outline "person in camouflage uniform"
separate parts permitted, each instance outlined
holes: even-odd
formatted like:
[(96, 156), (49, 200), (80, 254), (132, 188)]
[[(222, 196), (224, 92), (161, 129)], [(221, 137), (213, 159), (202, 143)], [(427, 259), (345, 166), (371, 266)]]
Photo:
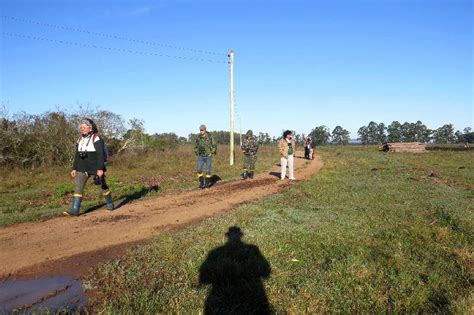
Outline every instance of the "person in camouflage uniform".
[(242, 179), (244, 180), (248, 178), (253, 179), (255, 167), (257, 156), (256, 156), (258, 149), (258, 142), (254, 139), (252, 130), (248, 130), (245, 138), (242, 144), (241, 148), (244, 154), (243, 163), (243, 167), (244, 171), (241, 175)]
[[(205, 125), (200, 125), (200, 133), (197, 138), (195, 142), (194, 151), (198, 158), (197, 163), (197, 173), (199, 181), (199, 188), (209, 188), (211, 185), (211, 178), (212, 156), (216, 154), (217, 149), (217, 145), (213, 137), (208, 133)], [(206, 166), (206, 172), (204, 175), (203, 170), (204, 163)]]

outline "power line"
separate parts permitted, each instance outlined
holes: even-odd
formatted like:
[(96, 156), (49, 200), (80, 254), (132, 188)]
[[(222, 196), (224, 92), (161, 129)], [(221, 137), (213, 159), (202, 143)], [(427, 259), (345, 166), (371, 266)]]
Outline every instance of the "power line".
[(218, 63), (223, 63), (227, 64), (228, 62), (224, 61), (209, 59), (189, 57), (180, 56), (165, 54), (149, 52), (128, 49), (116, 48), (109, 47), (92, 44), (86, 43), (81, 43), (69, 41), (57, 40), (47, 38), (28, 35), (13, 33), (2, 32), (1, 35), (22, 38), (32, 40), (36, 40), (54, 43), (58, 43), (68, 45), (83, 47), (99, 49), (111, 51), (116, 51), (125, 53), (129, 53), (141, 55), (146, 55), (164, 57), (176, 59), (195, 61), (203, 62)]
[(41, 22), (23, 18), (14, 17), (12, 16), (0, 15), (1, 19), (32, 24), (42, 26), (77, 32), (82, 33), (109, 38), (123, 40), (143, 44), (163, 47), (180, 50), (193, 52), (197, 53), (214, 55), (219, 56), (227, 56), (227, 53), (220, 53), (197, 49), (188, 48), (179, 46), (172, 45), (159, 43), (153, 41), (149, 41), (141, 40), (123, 36), (108, 34), (97, 32), (66, 26)]

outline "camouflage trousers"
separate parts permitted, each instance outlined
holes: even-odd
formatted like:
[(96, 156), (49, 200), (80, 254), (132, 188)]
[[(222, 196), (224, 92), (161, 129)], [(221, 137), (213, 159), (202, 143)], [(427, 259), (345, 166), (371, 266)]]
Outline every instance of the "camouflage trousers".
[(243, 162), (243, 166), (244, 170), (253, 171), (255, 170), (255, 166), (256, 160), (257, 159), (256, 155), (250, 155), (244, 154)]

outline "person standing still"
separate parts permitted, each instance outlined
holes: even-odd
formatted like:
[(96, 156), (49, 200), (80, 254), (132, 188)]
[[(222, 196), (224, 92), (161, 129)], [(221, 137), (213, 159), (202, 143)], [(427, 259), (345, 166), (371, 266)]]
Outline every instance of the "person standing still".
[(289, 180), (295, 180), (294, 173), (294, 154), (296, 150), (296, 145), (294, 140), (292, 136), (292, 131), (286, 130), (283, 135), (279, 142), (279, 149), (281, 160), (281, 180), (284, 180), (286, 175), (286, 170), (287, 164), (289, 171)]
[[(203, 189), (211, 187), (211, 178), (212, 156), (216, 154), (217, 150), (217, 145), (212, 135), (207, 132), (207, 127), (204, 125), (200, 125), (200, 132), (196, 140), (194, 148), (194, 152), (197, 156), (197, 173), (199, 181), (199, 188)], [(204, 175), (203, 171), (203, 167), (206, 163), (206, 171)]]
[(254, 174), (258, 148), (258, 143), (255, 139), (253, 135), (253, 130), (248, 130), (245, 138), (242, 144), (241, 148), (244, 155), (243, 160), (243, 166), (244, 170), (242, 174), (241, 173), (241, 178), (244, 180), (248, 178), (253, 179)]

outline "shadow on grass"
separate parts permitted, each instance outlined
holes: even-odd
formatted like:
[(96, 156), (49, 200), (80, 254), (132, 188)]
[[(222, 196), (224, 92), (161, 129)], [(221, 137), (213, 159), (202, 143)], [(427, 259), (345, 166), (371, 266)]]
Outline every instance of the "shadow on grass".
[(199, 281), (200, 285), (212, 285), (205, 302), (204, 314), (270, 314), (272, 310), (267, 297), (262, 280), (269, 277), (271, 272), (270, 264), (261, 253), (257, 246), (243, 242), (241, 239), (243, 234), (239, 227), (234, 226), (230, 227), (226, 235), (228, 239), (227, 243), (210, 251), (201, 266), (199, 272)]
[[(142, 187), (142, 189), (121, 197), (116, 201), (114, 203), (114, 211), (134, 200), (136, 200), (145, 196), (151, 192), (158, 192), (160, 188), (156, 185), (152, 186), (146, 187)], [(102, 203), (86, 209), (83, 213), (84, 214), (92, 212), (101, 208), (105, 206), (106, 204), (107, 203), (103, 202)]]

